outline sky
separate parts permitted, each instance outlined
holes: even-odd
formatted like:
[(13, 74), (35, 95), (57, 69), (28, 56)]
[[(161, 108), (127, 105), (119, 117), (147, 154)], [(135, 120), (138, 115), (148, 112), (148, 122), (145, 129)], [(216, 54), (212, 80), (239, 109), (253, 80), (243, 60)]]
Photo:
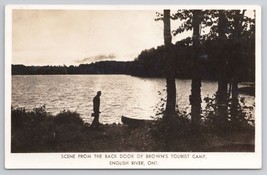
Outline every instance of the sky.
[[(163, 21), (155, 21), (156, 13), (162, 11), (144, 10), (70, 10), (41, 9), (37, 10), (31, 9), (14, 9), (12, 15), (12, 64), (37, 65), (77, 65), (85, 63), (89, 63), (106, 60), (127, 61), (133, 60), (140, 54), (142, 50), (163, 45), (164, 41), (163, 34)], [(173, 43), (192, 35), (192, 30), (178, 35), (172, 37)], [(180, 21), (176, 20), (171, 22), (171, 29), (174, 30), (180, 25)], [(253, 14), (251, 10), (251, 17)]]
[[(82, 63), (88, 63), (105, 60), (129, 61), (134, 60), (142, 50), (163, 45), (163, 21), (155, 21), (156, 15), (156, 11), (146, 10), (126, 10), (61, 10), (28, 10), (14, 10), (12, 16), (12, 64), (37, 65), (78, 65)], [(182, 38), (185, 36), (175, 36), (173, 42)]]

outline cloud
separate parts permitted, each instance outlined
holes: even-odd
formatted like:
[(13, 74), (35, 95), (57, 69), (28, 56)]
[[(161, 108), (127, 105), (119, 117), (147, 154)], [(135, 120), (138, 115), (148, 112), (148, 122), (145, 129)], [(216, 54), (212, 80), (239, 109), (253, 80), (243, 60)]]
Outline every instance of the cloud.
[(93, 56), (84, 58), (80, 60), (76, 60), (77, 63), (84, 63), (97, 61), (112, 60), (113, 60), (117, 57), (113, 54), (105, 55), (104, 54), (100, 54), (100, 55)]

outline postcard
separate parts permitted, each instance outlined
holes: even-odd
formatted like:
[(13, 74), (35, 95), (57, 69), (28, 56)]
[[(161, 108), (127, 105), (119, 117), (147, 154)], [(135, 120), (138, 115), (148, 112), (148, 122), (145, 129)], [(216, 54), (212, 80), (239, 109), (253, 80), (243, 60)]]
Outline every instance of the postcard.
[(7, 5), (5, 9), (5, 168), (10, 169), (260, 169), (262, 165), (261, 90), (261, 7), (256, 5), (220, 5), (202, 6), (156, 5)]

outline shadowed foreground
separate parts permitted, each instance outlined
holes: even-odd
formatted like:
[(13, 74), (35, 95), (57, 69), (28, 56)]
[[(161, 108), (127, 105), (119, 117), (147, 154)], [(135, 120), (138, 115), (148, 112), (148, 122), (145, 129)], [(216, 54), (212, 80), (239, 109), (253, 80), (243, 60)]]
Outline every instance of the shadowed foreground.
[(254, 128), (232, 129), (228, 129), (227, 132), (214, 132), (206, 127), (202, 127), (196, 132), (186, 120), (177, 123), (166, 130), (163, 121), (159, 120), (145, 126), (132, 128), (126, 125), (120, 124), (103, 125), (98, 129), (91, 129), (89, 125), (83, 122), (78, 113), (68, 111), (64, 111), (55, 116), (53, 116), (45, 111), (45, 107), (41, 107), (29, 112), (22, 108), (12, 109), (12, 124), (11, 149), (12, 153), (35, 152), (170, 152), (254, 152)]

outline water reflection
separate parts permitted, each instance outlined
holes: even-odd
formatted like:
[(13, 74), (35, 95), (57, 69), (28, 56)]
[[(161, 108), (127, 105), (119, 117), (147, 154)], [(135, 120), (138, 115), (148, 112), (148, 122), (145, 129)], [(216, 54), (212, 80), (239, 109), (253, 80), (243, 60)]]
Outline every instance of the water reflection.
[[(15, 107), (24, 107), (29, 110), (31, 110), (44, 104), (46, 105), (47, 110), (53, 114), (56, 114), (63, 110), (69, 110), (76, 111), (81, 114), (82, 117), (90, 122), (92, 121), (91, 112), (92, 114), (92, 101), (96, 91), (100, 90), (102, 91), (100, 111), (102, 111), (100, 118), (100, 122), (105, 123), (119, 123), (122, 115), (138, 118), (148, 118), (156, 115), (154, 110), (160, 99), (165, 97), (164, 92), (160, 97), (157, 92), (167, 88), (166, 87), (165, 79), (157, 78), (141, 78), (124, 75), (38, 75), (20, 76), (16, 76), (12, 76), (12, 105)], [(190, 93), (191, 80), (176, 80), (177, 92), (177, 102), (180, 110), (190, 110), (188, 97)], [(208, 81), (202, 83), (202, 98), (206, 96), (214, 94), (217, 88), (217, 82), (206, 82)], [(249, 100), (254, 101), (254, 97), (250, 97)]]

